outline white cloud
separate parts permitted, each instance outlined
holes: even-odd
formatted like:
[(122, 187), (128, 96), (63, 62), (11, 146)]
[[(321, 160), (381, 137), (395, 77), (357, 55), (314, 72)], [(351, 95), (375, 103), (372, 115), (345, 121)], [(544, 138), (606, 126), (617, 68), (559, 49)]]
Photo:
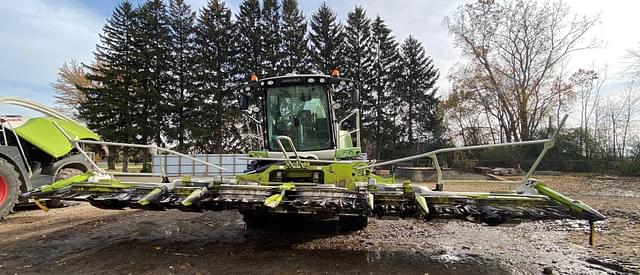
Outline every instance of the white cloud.
[(607, 66), (607, 82), (604, 88), (605, 92), (610, 93), (620, 92), (624, 87), (628, 77), (625, 73), (627, 65), (627, 51), (635, 48), (639, 48), (640, 36), (640, 32), (635, 28), (640, 22), (637, 12), (640, 8), (640, 1), (624, 1), (620, 0), (614, 1), (604, 2), (597, 0), (567, 0), (568, 3), (576, 13), (580, 14), (593, 15), (599, 14), (602, 23), (593, 28), (590, 35), (603, 41), (602, 47), (579, 52), (573, 55), (569, 63), (568, 69), (576, 70), (579, 68), (590, 68), (593, 66), (600, 67)]
[(428, 55), (432, 57), (436, 66), (440, 71), (440, 79), (437, 84), (440, 90), (440, 94), (449, 89), (450, 85), (446, 77), (451, 67), (459, 54), (459, 50), (452, 47), (452, 39), (443, 23), (444, 18), (452, 14), (460, 3), (448, 0), (417, 1), (413, 0), (387, 1), (383, 0), (350, 0), (348, 6), (344, 8), (348, 11), (352, 10), (356, 5), (363, 6), (370, 17), (374, 17), (378, 14), (384, 19), (395, 35), (399, 44), (410, 35), (421, 41), (425, 48)]
[[(371, 18), (379, 13), (392, 29), (400, 42), (409, 35), (413, 35), (421, 41), (440, 69), (441, 75), (439, 85), (442, 93), (447, 91), (451, 85), (445, 77), (451, 68), (459, 59), (460, 53), (452, 44), (452, 38), (443, 24), (443, 19), (453, 14), (458, 6), (474, 0), (455, 1), (443, 0), (415, 1), (411, 0), (387, 1), (383, 0), (351, 0), (347, 1), (329, 1), (330, 6), (342, 8), (339, 12), (342, 18), (357, 5), (363, 6)], [(574, 13), (590, 16), (600, 14), (601, 24), (592, 29), (588, 39), (595, 38), (602, 40), (605, 44), (601, 48), (582, 51), (578, 52), (571, 56), (566, 69), (571, 72), (581, 68), (590, 68), (594, 63), (596, 67), (607, 65), (608, 69), (607, 83), (605, 90), (610, 93), (615, 93), (622, 87), (627, 78), (624, 74), (626, 66), (626, 54), (628, 49), (640, 48), (640, 33), (635, 28), (640, 22), (637, 12), (640, 8), (640, 1), (630, 0), (617, 0), (606, 2), (599, 0), (565, 0)], [(318, 1), (309, 1), (314, 3)]]
[[(53, 92), (48, 85), (55, 80), (57, 70), (66, 60), (77, 59), (88, 63), (92, 60), (99, 33), (105, 21), (104, 15), (99, 15), (73, 0), (48, 1), (44, 0), (25, 0), (17, 2), (0, 0), (0, 95), (14, 95), (31, 98), (49, 105), (53, 104)], [(452, 46), (452, 39), (442, 23), (445, 16), (451, 15), (458, 5), (474, 0), (457, 1), (443, 0), (418, 1), (412, 0), (387, 1), (382, 0), (329, 0), (329, 5), (333, 7), (343, 22), (347, 13), (357, 5), (363, 6), (370, 17), (380, 14), (391, 28), (399, 42), (412, 34), (422, 42), (440, 70), (441, 74), (439, 85), (442, 92), (446, 92), (450, 86), (446, 78), (451, 67), (458, 59), (459, 51)], [(640, 18), (635, 13), (640, 7), (640, 1), (626, 0), (615, 0), (604, 3), (600, 0), (566, 0), (575, 12), (590, 14), (601, 13), (602, 24), (593, 30), (592, 34), (606, 42), (606, 47), (582, 52), (573, 56), (567, 69), (572, 70), (597, 64), (607, 64), (609, 68), (610, 89), (614, 91), (625, 78), (619, 75), (624, 71), (625, 54), (628, 49), (637, 48), (640, 34), (634, 27), (638, 25)], [(298, 0), (306, 16), (310, 16), (321, 4), (324, 0)], [(207, 0), (188, 0), (194, 10), (199, 10)], [(227, 0), (227, 6), (236, 11), (241, 0)]]
[(53, 92), (49, 87), (49, 83), (55, 81), (57, 70), (66, 60), (75, 59), (86, 62), (90, 62), (104, 19), (87, 10), (75, 6), (68, 2), (59, 2), (39, 0), (25, 0), (20, 2), (0, 1), (0, 67), (0, 95), (27, 97), (49, 105), (53, 104)]

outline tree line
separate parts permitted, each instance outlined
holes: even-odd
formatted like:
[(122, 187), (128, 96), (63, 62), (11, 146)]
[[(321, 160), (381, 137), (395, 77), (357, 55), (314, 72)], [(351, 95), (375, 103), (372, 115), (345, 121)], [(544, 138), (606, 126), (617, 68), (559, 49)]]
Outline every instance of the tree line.
[[(211, 1), (197, 13), (182, 1), (149, 1), (135, 8), (127, 2), (121, 3), (105, 26), (96, 53), (96, 63), (85, 67), (71, 61), (60, 69), (58, 82), (51, 84), (58, 93), (57, 99), (107, 139), (127, 142), (169, 144), (185, 152), (230, 152), (247, 150), (244, 130), (233, 127), (239, 118), (233, 85), (245, 81), (251, 72), (263, 77), (290, 73), (327, 73), (335, 66), (346, 76), (364, 83), (361, 99), (363, 118), (362, 133), (365, 151), (373, 158), (384, 159), (431, 149), (450, 141), (464, 145), (510, 142), (544, 138), (554, 131), (564, 113), (576, 113), (570, 120), (580, 125), (562, 131), (556, 146), (542, 164), (543, 169), (578, 171), (618, 170), (626, 174), (640, 174), (640, 142), (637, 131), (637, 118), (640, 101), (637, 85), (640, 66), (638, 50), (629, 50), (628, 83), (609, 96), (601, 91), (607, 77), (606, 68), (586, 68), (570, 71), (565, 67), (573, 52), (601, 46), (601, 41), (589, 38), (590, 31), (599, 21), (599, 17), (574, 14), (564, 1), (484, 0), (460, 5), (444, 22), (454, 41), (453, 46), (461, 50), (460, 59), (447, 74), (452, 85), (442, 103), (435, 95), (439, 72), (419, 41), (410, 36), (399, 44), (381, 17), (369, 18), (362, 7), (354, 7), (342, 23), (326, 3), (306, 17), (295, 0), (244, 0), (235, 15), (221, 1)], [(540, 147), (520, 150), (496, 150), (449, 157), (446, 162), (453, 165), (456, 159), (486, 160), (503, 166), (515, 161), (534, 158)], [(350, 102), (337, 93), (336, 98), (347, 107)]]
[[(234, 86), (247, 80), (253, 72), (262, 78), (294, 72), (328, 74), (333, 67), (339, 68), (342, 76), (363, 82), (361, 93), (363, 149), (372, 156), (382, 158), (444, 144), (444, 130), (436, 83), (440, 73), (419, 41), (411, 35), (399, 44), (381, 16), (369, 18), (364, 9), (358, 6), (348, 13), (344, 24), (328, 4), (324, 3), (307, 18), (295, 0), (246, 0), (241, 3), (237, 14), (233, 14), (223, 1), (211, 0), (197, 12), (182, 0), (150, 0), (136, 7), (127, 1), (120, 3), (104, 26), (95, 53), (95, 62), (79, 68), (75, 62), (63, 65), (59, 73), (60, 79), (54, 85), (58, 102), (70, 107), (77, 116), (106, 140), (131, 143), (155, 143), (161, 146), (174, 146), (180, 151), (194, 153), (221, 153), (238, 152), (248, 149), (243, 129), (232, 126), (240, 118)], [(77, 80), (78, 71), (86, 76)], [(123, 151), (125, 163), (129, 152)]]
[[(634, 126), (640, 107), (640, 94), (637, 87), (640, 55), (635, 50), (629, 51), (629, 75), (621, 76), (628, 82), (609, 95), (604, 95), (603, 86), (607, 78), (606, 68), (580, 68), (570, 72), (567, 68), (567, 60), (574, 52), (601, 46), (603, 42), (589, 37), (589, 31), (600, 22), (598, 16), (576, 15), (564, 1), (480, 0), (473, 3), (460, 5), (454, 13), (445, 19), (445, 24), (454, 38), (454, 45), (462, 51), (462, 59), (448, 75), (453, 87), (444, 102), (451, 137), (465, 145), (507, 142), (546, 138), (556, 129), (563, 114), (570, 112), (575, 114), (571, 119), (578, 127), (565, 127), (555, 147), (541, 165), (543, 169), (592, 172), (616, 171), (626, 174), (640, 175), (640, 139)], [(519, 160), (533, 160), (540, 148), (536, 150), (492, 150), (462, 157), (487, 161), (503, 166)]]

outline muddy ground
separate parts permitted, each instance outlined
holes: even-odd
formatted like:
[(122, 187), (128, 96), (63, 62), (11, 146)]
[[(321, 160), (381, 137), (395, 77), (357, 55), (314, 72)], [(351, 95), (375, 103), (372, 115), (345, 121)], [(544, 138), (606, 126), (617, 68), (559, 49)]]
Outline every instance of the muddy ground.
[[(536, 222), (494, 227), (462, 222), (421, 222), (409, 220), (372, 220), (365, 230), (342, 234), (329, 234), (320, 232), (271, 231), (247, 230), (240, 215), (233, 211), (198, 213), (185, 213), (177, 211), (156, 212), (132, 210), (121, 211), (96, 209), (83, 203), (46, 212), (38, 211), (19, 211), (0, 224), (0, 274), (60, 273), (83, 274), (117, 273), (122, 274), (217, 274), (221, 273), (314, 274), (321, 273), (400, 274), (563, 274), (640, 273), (640, 179), (579, 175), (566, 176), (539, 176), (551, 187), (590, 204), (609, 216), (609, 220), (598, 225), (597, 243), (595, 247), (588, 247), (588, 225), (570, 221)], [(505, 184), (477, 185), (446, 185), (449, 190), (467, 190), (508, 189), (514, 187)]]

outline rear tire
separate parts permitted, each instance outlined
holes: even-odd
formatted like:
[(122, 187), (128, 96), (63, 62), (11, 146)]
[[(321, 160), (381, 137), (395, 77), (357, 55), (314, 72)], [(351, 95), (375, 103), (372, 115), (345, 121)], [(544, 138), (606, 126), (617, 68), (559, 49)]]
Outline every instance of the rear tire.
[(19, 173), (16, 170), (15, 166), (10, 163), (4, 159), (0, 159), (0, 220), (3, 220), (6, 215), (12, 211), (14, 206), (18, 201), (20, 191), (21, 182)]

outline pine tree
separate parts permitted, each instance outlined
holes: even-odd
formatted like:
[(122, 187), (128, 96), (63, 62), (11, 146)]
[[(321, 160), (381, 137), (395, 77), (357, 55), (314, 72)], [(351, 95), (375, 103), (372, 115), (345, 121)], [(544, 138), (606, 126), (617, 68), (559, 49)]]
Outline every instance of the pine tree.
[(230, 105), (235, 97), (230, 87), (233, 77), (234, 58), (237, 54), (234, 49), (233, 23), (231, 17), (231, 12), (220, 0), (210, 0), (200, 13), (196, 30), (196, 41), (197, 63), (195, 67), (198, 74), (196, 74), (198, 86), (193, 95), (196, 105), (192, 112), (197, 123), (191, 130), (195, 150), (202, 153), (221, 153), (234, 149), (237, 144), (237, 133), (225, 129), (225, 125), (230, 125), (237, 113)]
[[(374, 116), (371, 115), (371, 111), (374, 104), (373, 98), (368, 81), (371, 77), (370, 73), (373, 59), (372, 52), (371, 43), (370, 20), (367, 18), (365, 10), (358, 5), (355, 9), (347, 14), (347, 23), (345, 27), (344, 38), (344, 62), (343, 71), (344, 76), (359, 82), (363, 84), (360, 90), (360, 101), (359, 105), (362, 112), (362, 123), (361, 127), (363, 144), (366, 146), (370, 141), (377, 139), (373, 135), (374, 130), (372, 126)], [(334, 98), (347, 108), (352, 107), (349, 98), (346, 93), (337, 93)]]
[(261, 47), (263, 51), (263, 67), (265, 76), (274, 76), (282, 74), (281, 63), (283, 55), (282, 49), (281, 24), (281, 17), (277, 0), (264, 0), (263, 5), (262, 14), (260, 20), (260, 27), (263, 32)]
[(407, 144), (406, 148), (414, 151), (419, 149), (420, 143), (426, 143), (436, 141), (439, 129), (437, 117), (437, 105), (438, 101), (435, 97), (436, 88), (435, 83), (439, 76), (439, 72), (435, 67), (431, 58), (427, 56), (421, 43), (410, 35), (403, 43), (401, 47), (401, 61), (402, 74), (399, 85), (398, 90), (401, 101), (398, 112), (402, 127), (402, 132), (406, 137)]
[[(168, 111), (164, 99), (168, 92), (170, 80), (169, 63), (171, 48), (171, 39), (166, 6), (162, 0), (150, 0), (141, 6), (138, 10), (137, 30), (135, 39), (136, 50), (134, 54), (136, 65), (135, 75), (137, 83), (135, 95), (133, 99), (136, 106), (133, 111), (135, 115), (136, 136), (140, 138), (135, 142), (140, 143), (148, 143), (153, 142), (162, 147), (164, 143), (161, 137), (161, 128), (168, 128), (165, 121), (165, 115)], [(143, 170), (149, 170), (147, 166), (148, 153), (144, 151), (143, 156)]]
[(342, 59), (344, 35), (341, 24), (337, 21), (335, 12), (330, 8), (326, 2), (323, 2), (319, 9), (313, 14), (310, 23), (311, 31), (309, 35), (311, 51), (311, 59), (316, 72), (324, 74), (329, 74), (332, 68), (336, 67), (340, 68), (343, 64)]
[(344, 33), (344, 69), (343, 67), (344, 76), (361, 82), (370, 77), (369, 70), (370, 72), (373, 59), (371, 52), (372, 44), (370, 26), (370, 21), (366, 16), (366, 12), (362, 7), (358, 6), (352, 11), (347, 14), (347, 22)]
[(236, 81), (248, 80), (250, 74), (255, 73), (262, 77), (265, 73), (262, 63), (264, 59), (262, 44), (262, 40), (263, 32), (261, 24), (261, 10), (259, 0), (244, 0), (239, 7), (240, 10), (236, 17), (235, 30), (238, 53), (234, 63), (236, 64), (238, 75)]
[(308, 73), (310, 69), (308, 51), (307, 47), (308, 41), (306, 37), (307, 25), (304, 14), (298, 8), (297, 0), (284, 0), (283, 4), (282, 27), (281, 31), (282, 35), (282, 47), (283, 55), (281, 60), (282, 72), (287, 73), (295, 72), (298, 73)]
[[(374, 103), (369, 114), (374, 122), (371, 126), (375, 140), (375, 153), (378, 159), (392, 155), (394, 144), (400, 139), (395, 135), (399, 132), (395, 123), (395, 107), (398, 103), (398, 96), (395, 92), (395, 85), (400, 74), (398, 45), (384, 21), (379, 15), (371, 24), (372, 48), (371, 52), (373, 56), (371, 71), (371, 92), (373, 96)], [(387, 151), (385, 155), (383, 150), (386, 144)]]
[[(192, 148), (199, 153), (229, 152), (242, 148), (244, 144), (237, 130), (232, 126), (238, 117), (236, 94), (230, 86), (247, 78), (252, 71), (262, 77), (294, 71), (301, 73), (312, 71), (325, 74), (337, 66), (345, 76), (365, 83), (361, 90), (361, 105), (364, 110), (362, 127), (364, 140), (371, 143), (367, 151), (373, 151), (379, 158), (387, 152), (404, 148), (415, 151), (427, 143), (441, 144), (444, 130), (435, 84), (439, 74), (420, 42), (410, 36), (399, 49), (389, 29), (379, 15), (372, 23), (361, 6), (349, 13), (344, 29), (326, 2), (313, 14), (309, 22), (311, 32), (306, 37), (307, 23), (295, 0), (283, 0), (281, 10), (277, 0), (265, 0), (262, 10), (259, 0), (243, 0), (234, 23), (231, 11), (219, 0), (210, 0), (197, 18), (183, 0), (170, 0), (168, 11), (162, 0), (149, 0), (136, 11), (127, 0), (119, 5), (104, 27), (96, 53), (96, 65), (91, 67), (87, 78), (93, 84), (82, 89), (88, 99), (80, 105), (79, 116), (106, 139), (123, 142), (155, 142), (162, 145), (162, 133), (172, 142), (176, 142), (181, 150)], [(350, 99), (339, 94), (334, 98), (344, 106), (338, 113), (348, 110)], [(128, 151), (123, 151), (125, 168)]]
[[(134, 54), (134, 48), (133, 41), (136, 34), (135, 28), (136, 12), (128, 1), (124, 1), (117, 7), (103, 28), (103, 32), (100, 36), (100, 42), (95, 53), (96, 65), (88, 67), (90, 71), (87, 76), (89, 80), (95, 82), (94, 86), (82, 89), (86, 96), (86, 100), (80, 104), (79, 116), (105, 140), (128, 143), (133, 141), (136, 132), (133, 121), (132, 111), (135, 107), (131, 102), (136, 88)], [(113, 149), (109, 159), (109, 168), (115, 168), (114, 164), (117, 154)], [(127, 171), (128, 151), (123, 151), (123, 171)]]
[(195, 76), (194, 66), (195, 66), (195, 47), (194, 43), (195, 33), (195, 12), (192, 11), (190, 6), (182, 0), (171, 0), (169, 11), (169, 25), (171, 32), (171, 54), (168, 62), (171, 69), (171, 75), (170, 84), (164, 98), (167, 109), (166, 118), (168, 123), (164, 124), (163, 131), (170, 142), (177, 142), (177, 149), (180, 151), (189, 151), (188, 139), (189, 137), (189, 128), (194, 121), (189, 112), (194, 109), (197, 103), (193, 99)]

